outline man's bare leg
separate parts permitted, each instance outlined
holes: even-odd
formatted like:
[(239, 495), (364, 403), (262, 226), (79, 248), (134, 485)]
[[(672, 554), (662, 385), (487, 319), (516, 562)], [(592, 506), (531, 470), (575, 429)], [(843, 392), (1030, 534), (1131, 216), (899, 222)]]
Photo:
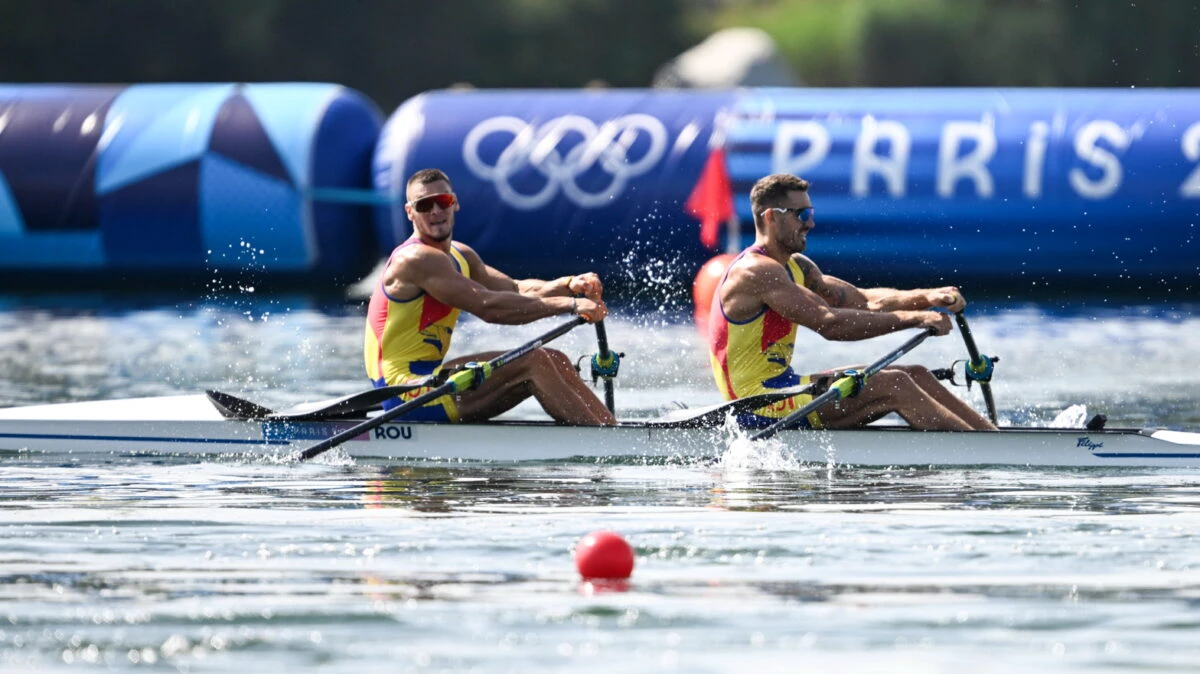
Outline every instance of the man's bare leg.
[(917, 384), (907, 372), (899, 369), (885, 369), (869, 379), (867, 386), (855, 397), (840, 401), (822, 408), (818, 412), (824, 425), (829, 428), (859, 428), (893, 412), (898, 414), (914, 428), (922, 430), (973, 430), (971, 425), (945, 406), (927, 391)]
[(997, 430), (990, 420), (981, 414), (967, 403), (945, 387), (926, 367), (918, 365), (892, 366), (904, 371), (913, 379), (915, 383), (932, 396), (942, 405), (968, 424), (975, 430)]
[[(542, 348), (535, 350), (495, 371), (480, 388), (462, 394), (458, 400), (460, 418), (464, 421), (477, 421), (489, 419), (511, 409), (532, 395), (553, 419), (561, 423), (573, 425), (615, 425), (614, 416), (578, 375), (568, 357), (560, 351)], [(446, 367), (454, 367), (470, 361), (482, 362), (499, 356), (502, 352), (487, 352), (447, 362)]]

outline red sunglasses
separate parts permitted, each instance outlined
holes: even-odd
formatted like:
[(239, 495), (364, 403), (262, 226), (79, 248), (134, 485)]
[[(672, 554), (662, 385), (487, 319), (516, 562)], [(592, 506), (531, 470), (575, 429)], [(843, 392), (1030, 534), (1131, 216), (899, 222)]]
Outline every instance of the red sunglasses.
[(419, 213), (426, 213), (431, 211), (435, 205), (444, 210), (451, 208), (456, 202), (456, 198), (454, 194), (450, 193), (439, 193), (408, 202), (409, 206)]

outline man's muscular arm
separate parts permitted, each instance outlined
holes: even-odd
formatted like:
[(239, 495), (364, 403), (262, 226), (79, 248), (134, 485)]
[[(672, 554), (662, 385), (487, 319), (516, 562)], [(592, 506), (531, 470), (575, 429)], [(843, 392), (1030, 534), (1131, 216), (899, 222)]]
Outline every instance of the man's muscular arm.
[(861, 289), (839, 278), (825, 274), (809, 259), (802, 255), (795, 255), (796, 259), (805, 275), (805, 286), (821, 297), (833, 307), (860, 309), (877, 312), (904, 311), (916, 311), (940, 308), (953, 312), (961, 311), (966, 303), (956, 286), (926, 289), (901, 290), (890, 288), (875, 288)]
[(864, 294), (868, 299), (868, 307), (874, 311), (919, 310), (941, 308), (951, 312), (961, 311), (965, 306), (965, 300), (956, 286), (945, 286), (947, 287), (924, 289), (900, 290), (886, 288), (876, 288), (864, 290)]
[(794, 257), (804, 274), (805, 286), (823, 299), (832, 307), (868, 310), (868, 299), (861, 290), (852, 284), (836, 277), (825, 275), (811, 259), (797, 253)]
[[(874, 337), (913, 327), (932, 327), (940, 334), (946, 334), (950, 328), (950, 322), (945, 314), (923, 311), (872, 312), (861, 308), (832, 306), (820, 295), (791, 281), (782, 267), (775, 263), (758, 262), (740, 265), (734, 272), (739, 276), (733, 288), (745, 305), (765, 304), (789, 321), (808, 328), (832, 341), (851, 341)], [(832, 290), (837, 291), (840, 286), (835, 285)], [(853, 293), (848, 291), (848, 296), (853, 298)]]

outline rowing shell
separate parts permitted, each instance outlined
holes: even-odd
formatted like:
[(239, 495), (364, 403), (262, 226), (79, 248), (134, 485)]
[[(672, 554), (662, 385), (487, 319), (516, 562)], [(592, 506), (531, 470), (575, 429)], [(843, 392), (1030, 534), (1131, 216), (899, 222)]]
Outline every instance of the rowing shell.
[[(194, 395), (41, 405), (0, 409), (0, 449), (5, 457), (262, 456), (283, 458), (355, 425), (358, 421), (339, 419), (230, 419), (205, 395)], [(1085, 429), (1005, 428), (1000, 431), (916, 431), (900, 426), (873, 426), (867, 429), (835, 431), (786, 430), (774, 438), (800, 461), (868, 466), (966, 466), (985, 465), (1064, 466), (1200, 467), (1200, 433), (1157, 429)], [(694, 427), (666, 417), (658, 420), (625, 421), (614, 427), (575, 427), (535, 421), (496, 421), (478, 424), (387, 423), (341, 445), (351, 457), (398, 462), (416, 460), (510, 462), (572, 460), (700, 459), (720, 457), (734, 439), (733, 432), (717, 427)]]

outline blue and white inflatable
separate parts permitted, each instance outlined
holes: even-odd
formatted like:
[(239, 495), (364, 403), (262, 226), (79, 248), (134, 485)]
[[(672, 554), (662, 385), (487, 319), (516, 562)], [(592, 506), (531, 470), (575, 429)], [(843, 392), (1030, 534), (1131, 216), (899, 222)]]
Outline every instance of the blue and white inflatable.
[(217, 84), (113, 86), (0, 86), (0, 285), (20, 288), (47, 282), (129, 283), (256, 276), (262, 283), (328, 289), (360, 277), (411, 231), (402, 209), (405, 179), (419, 168), (440, 167), (451, 176), (462, 203), (456, 236), (479, 249), (485, 260), (515, 275), (549, 277), (592, 268), (616, 286), (686, 293), (698, 268), (715, 253), (748, 245), (754, 234), (747, 192), (758, 177), (783, 171), (810, 179), (818, 222), (809, 250), (827, 272), (867, 285), (955, 282), (978, 291), (1033, 293), (1081, 290), (1139, 295), (1195, 292), (1200, 268), (1200, 90), (971, 89), (505, 90), (429, 91), (402, 104), (386, 122), (370, 99), (336, 84)]
[[(809, 249), (827, 271), (866, 284), (957, 282), (979, 288), (1040, 292), (1066, 289), (1145, 293), (1193, 288), (1200, 276), (1200, 90), (918, 89), (786, 89), (717, 92), (625, 90), (609, 91), (446, 91), (423, 94), (401, 105), (385, 126), (375, 160), (375, 186), (383, 198), (402, 203), (404, 180), (415, 170), (433, 165), (448, 171), (462, 200), (458, 236), (476, 247), (488, 262), (520, 274), (551, 276), (590, 267), (610, 277), (688, 286), (696, 269), (716, 251), (700, 245), (698, 219), (684, 211), (712, 150), (722, 152), (736, 225), (722, 232), (723, 247), (738, 248), (754, 238), (747, 191), (758, 177), (783, 171), (811, 179), (818, 224)], [(409, 234), (402, 208), (381, 211), (380, 238), (386, 248)]]
[[(832, 268), (847, 268), (871, 278), (936, 276), (948, 280), (981, 281), (1034, 290), (1062, 287), (1137, 293), (1139, 288), (1195, 286), (1200, 277), (1200, 90), (915, 89), (907, 90), (785, 90), (748, 91), (740, 100), (728, 133), (729, 168), (735, 185), (745, 187), (766, 172), (791, 172), (812, 180), (820, 230), (813, 238), (814, 251)], [(751, 216), (744, 198), (737, 209), (744, 222)]]
[(114, 279), (179, 281), (249, 274), (263, 281), (286, 281), (311, 285), (357, 278), (376, 258), (372, 209), (354, 200), (369, 192), (370, 159), (383, 119), (375, 104), (356, 92), (334, 84), (165, 84), (122, 86), (0, 86), (0, 274), (19, 288), (84, 280), (114, 285)]

